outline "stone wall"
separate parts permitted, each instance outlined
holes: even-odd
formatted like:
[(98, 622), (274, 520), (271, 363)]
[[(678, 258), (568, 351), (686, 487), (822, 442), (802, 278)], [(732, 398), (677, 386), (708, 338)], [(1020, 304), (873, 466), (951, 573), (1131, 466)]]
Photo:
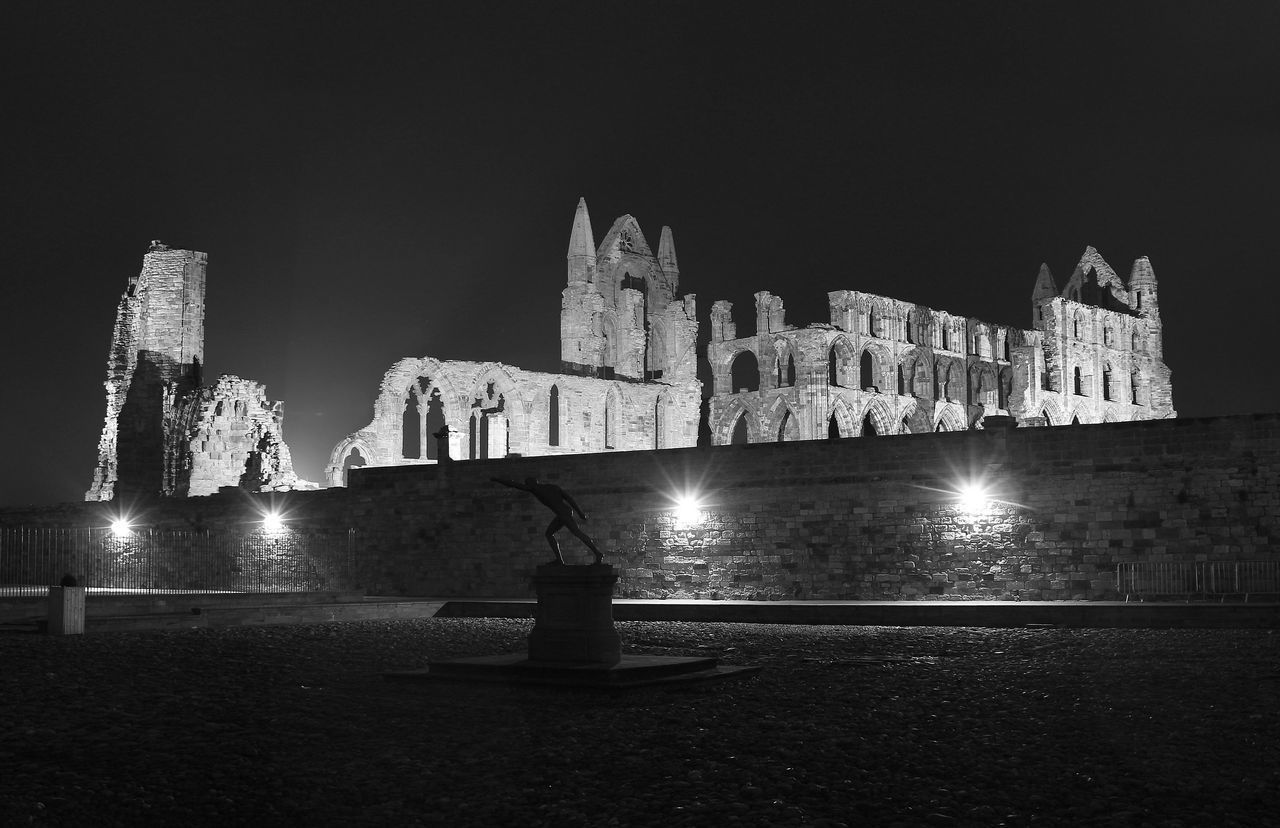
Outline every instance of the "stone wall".
[[(1268, 415), (963, 432), (467, 462), (353, 470), (348, 489), (159, 501), (134, 516), (150, 526), (252, 530), (268, 507), (283, 508), (295, 527), (358, 529), (365, 568), (361, 584), (371, 592), (412, 595), (529, 596), (532, 568), (551, 556), (542, 534), (550, 515), (529, 496), (489, 482), (492, 475), (514, 478), (536, 475), (569, 489), (592, 519), (584, 526), (621, 569), (620, 594), (634, 597), (895, 599), (900, 598), (1111, 599), (1116, 564), (1129, 561), (1274, 560), (1273, 540), (1280, 534), (1280, 415)], [(0, 525), (31, 523), (73, 525), (110, 520), (84, 505), (0, 515)], [(675, 497), (685, 489), (700, 489), (704, 520), (682, 525), (676, 516)], [(989, 501), (966, 510), (957, 503), (961, 485), (985, 479)], [(576, 540), (562, 533), (567, 558), (588, 558)]]

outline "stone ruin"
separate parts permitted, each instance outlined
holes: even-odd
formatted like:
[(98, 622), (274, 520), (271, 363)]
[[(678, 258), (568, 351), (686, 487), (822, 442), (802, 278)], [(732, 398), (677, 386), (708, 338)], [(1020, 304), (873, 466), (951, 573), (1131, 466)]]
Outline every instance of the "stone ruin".
[(227, 486), (260, 491), (317, 488), (294, 474), (290, 453), (282, 435), (283, 404), (267, 400), (262, 384), (225, 374), (211, 387), (202, 386), (205, 294), (207, 255), (198, 251), (174, 249), (153, 241), (138, 276), (130, 279), (118, 307), (107, 367), (105, 424), (99, 441), (98, 460), (86, 501), (109, 501), (122, 497), (210, 495)]

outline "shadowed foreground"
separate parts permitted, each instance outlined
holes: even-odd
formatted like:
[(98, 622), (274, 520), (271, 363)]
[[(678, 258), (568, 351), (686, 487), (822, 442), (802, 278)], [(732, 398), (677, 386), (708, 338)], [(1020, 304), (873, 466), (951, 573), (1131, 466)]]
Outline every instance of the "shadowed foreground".
[(544, 689), (387, 682), (380, 670), (416, 667), (434, 659), (522, 650), (531, 621), (435, 619), (59, 638), (0, 634), (0, 690), (6, 721), (0, 740), (0, 825), (260, 824), (469, 825), (1261, 825), (1274, 823), (1280, 787), (1280, 659), (1275, 635), (1265, 630), (1168, 631), (788, 626), (641, 622), (618, 623), (626, 652), (721, 656), (723, 663), (760, 663), (766, 670), (753, 678), (680, 690), (640, 690), (614, 696)]

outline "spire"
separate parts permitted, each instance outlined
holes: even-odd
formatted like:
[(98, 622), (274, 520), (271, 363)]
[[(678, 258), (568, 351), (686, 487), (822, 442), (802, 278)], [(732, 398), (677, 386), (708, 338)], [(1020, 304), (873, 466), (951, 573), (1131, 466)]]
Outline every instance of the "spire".
[(1129, 285), (1131, 289), (1136, 286), (1156, 285), (1156, 279), (1153, 268), (1148, 258), (1144, 256), (1135, 260), (1129, 278)]
[(567, 256), (569, 283), (594, 281), (596, 265), (596, 250), (585, 198), (580, 198), (573, 221)]
[(1058, 292), (1054, 278), (1046, 262), (1041, 264), (1032, 296), (1033, 302), (1056, 296)]
[(661, 266), (664, 271), (673, 271), (678, 272), (679, 269), (671, 229), (667, 226), (662, 226), (658, 254), (658, 259)]

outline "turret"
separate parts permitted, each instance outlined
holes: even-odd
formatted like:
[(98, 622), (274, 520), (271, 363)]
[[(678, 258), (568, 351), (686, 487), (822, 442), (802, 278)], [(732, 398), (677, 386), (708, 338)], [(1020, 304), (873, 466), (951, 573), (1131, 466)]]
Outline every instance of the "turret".
[(661, 270), (668, 276), (670, 291), (673, 297), (678, 295), (679, 291), (678, 277), (679, 269), (672, 233), (670, 227), (662, 226), (657, 258)]
[(1058, 292), (1055, 280), (1046, 262), (1041, 264), (1032, 296), (1033, 310), (1033, 329), (1043, 330), (1043, 305), (1057, 296)]
[(594, 282), (597, 263), (596, 258), (596, 250), (587, 205), (584, 198), (579, 199), (572, 225), (567, 257), (568, 283)]
[(1134, 262), (1128, 282), (1128, 287), (1131, 298), (1131, 306), (1144, 317), (1158, 317), (1157, 288), (1157, 283), (1153, 268), (1147, 257), (1140, 257)]

